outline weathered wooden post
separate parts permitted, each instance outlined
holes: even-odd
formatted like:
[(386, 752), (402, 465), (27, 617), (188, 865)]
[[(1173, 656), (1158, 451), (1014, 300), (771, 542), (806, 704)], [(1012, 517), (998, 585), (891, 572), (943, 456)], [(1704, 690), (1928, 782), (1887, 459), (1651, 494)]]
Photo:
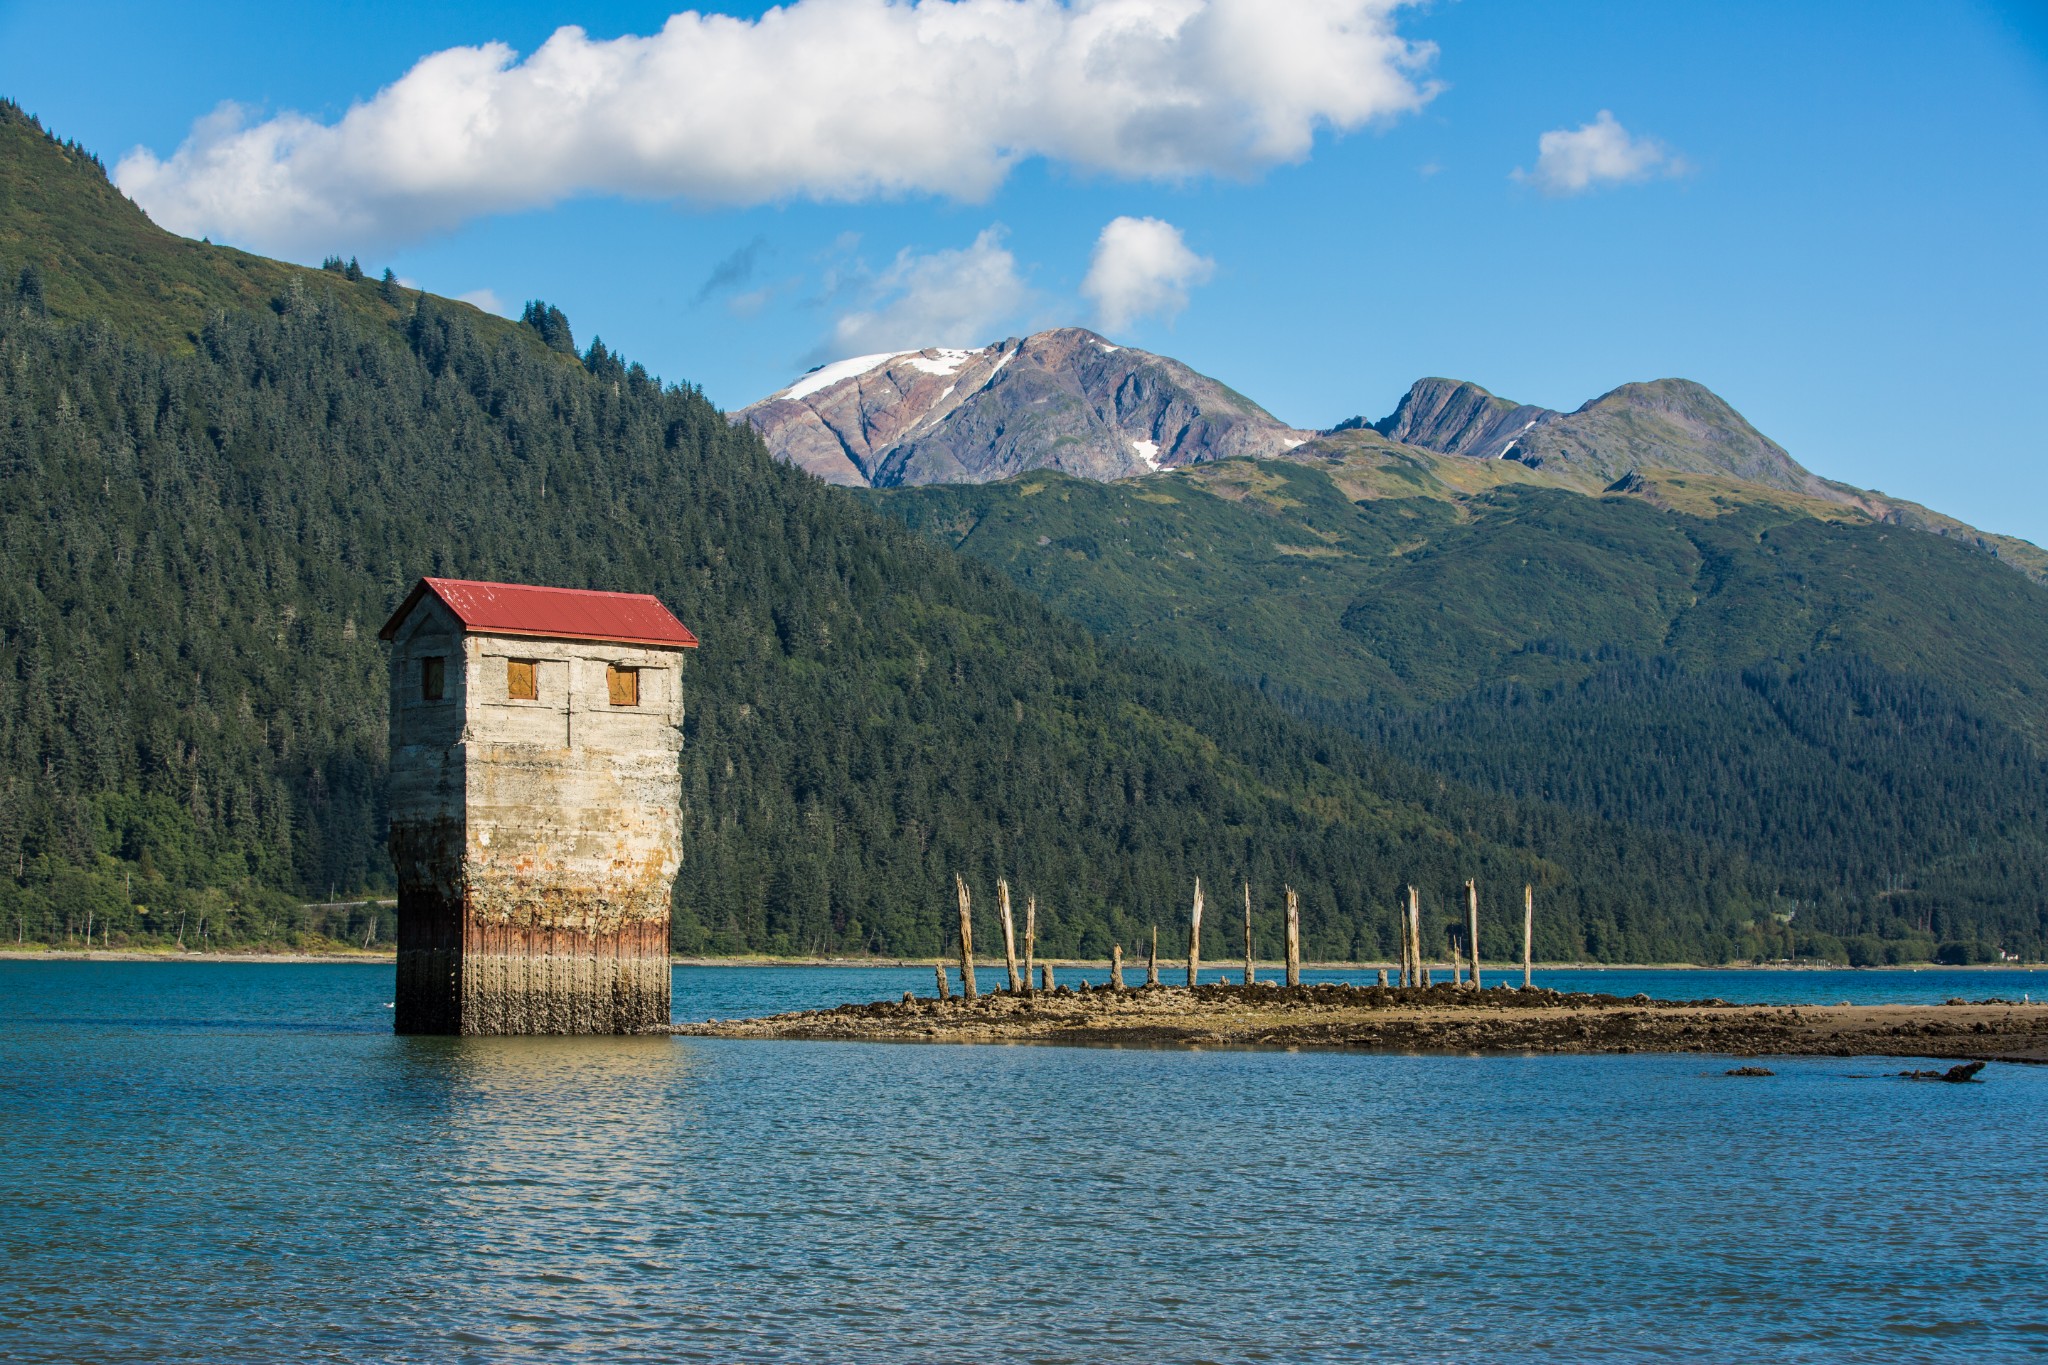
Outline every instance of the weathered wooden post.
[(1416, 955), (1416, 969), (1418, 985), (1428, 986), (1432, 984), (1428, 968), (1425, 964), (1420, 926), (1419, 895), (1415, 887), (1409, 886), (1410, 937), (1411, 945)]
[(1386, 988), (1389, 984), (1389, 977), (1387, 969), (1381, 967), (1377, 972), (1377, 979), (1376, 984), (1381, 988)]
[(1453, 973), (1453, 986), (1462, 987), (1464, 983), (1464, 955), (1462, 945), (1457, 934), (1452, 933), (1450, 943), (1450, 954)]
[(1033, 992), (1033, 968), (1035, 952), (1035, 895), (1027, 898), (1025, 938), (1024, 987), (1027, 997)]
[(938, 999), (943, 1000), (949, 1000), (951, 993), (945, 966), (942, 961), (935, 963), (935, 971)]
[(1523, 989), (1529, 989), (1532, 983), (1533, 896), (1533, 890), (1531, 884), (1525, 884), (1525, 908), (1523, 966)]
[(956, 872), (956, 889), (958, 902), (960, 967), (962, 978), (962, 994), (965, 999), (974, 1000), (978, 993), (974, 972), (970, 894), (961, 877)]
[(1399, 984), (1404, 988), (1410, 985), (1410, 974), (1411, 956), (1409, 948), (1407, 928), (1407, 916), (1404, 908), (1397, 904), (1397, 934), (1399, 941), (1399, 957), (1398, 970)]
[(1041, 964), (1042, 984), (1043, 991), (1049, 995), (1055, 991), (1055, 978), (1054, 969), (1051, 963)]
[(1158, 960), (1158, 931), (1155, 923), (1151, 931), (1151, 943), (1148, 961), (1147, 978), (1147, 987), (1155, 987), (1159, 985)]
[(1200, 948), (1200, 934), (1203, 909), (1203, 900), (1200, 881), (1198, 876), (1195, 883), (1191, 919), (1191, 928), (1187, 964), (1187, 986), (1193, 989), (1198, 983)]
[(1244, 984), (1249, 987), (1255, 983), (1253, 951), (1252, 909), (1248, 878), (1244, 883)]
[(1410, 980), (1412, 985), (1423, 986), (1430, 984), (1426, 978), (1420, 933), (1419, 894), (1412, 884), (1407, 887), (1408, 899), (1407, 915), (1408, 919), (1408, 939), (1412, 958), (1412, 971)]
[(1470, 983), (1472, 990), (1482, 989), (1479, 944), (1479, 921), (1478, 900), (1475, 880), (1468, 879), (1466, 884), (1467, 902), (1467, 948), (1470, 965)]
[[(1415, 951), (1415, 935), (1409, 931), (1409, 914), (1406, 907), (1396, 907), (1395, 914), (1401, 921), (1401, 985), (1406, 986), (1420, 986), (1422, 973), (1415, 970), (1415, 964), (1421, 961), (1421, 954)], [(1415, 895), (1415, 888), (1409, 885), (1409, 896)]]
[(1114, 991), (1119, 991), (1123, 989), (1121, 944), (1114, 944), (1112, 950), (1109, 986)]
[(1023, 984), (1020, 980), (1009, 889), (1006, 879), (999, 879), (999, 910), (1004, 939), (1004, 943), (1008, 988), (1013, 995), (1020, 993)]
[(1291, 886), (1286, 888), (1286, 953), (1285, 984), (1291, 988), (1300, 985), (1299, 907), (1297, 894)]

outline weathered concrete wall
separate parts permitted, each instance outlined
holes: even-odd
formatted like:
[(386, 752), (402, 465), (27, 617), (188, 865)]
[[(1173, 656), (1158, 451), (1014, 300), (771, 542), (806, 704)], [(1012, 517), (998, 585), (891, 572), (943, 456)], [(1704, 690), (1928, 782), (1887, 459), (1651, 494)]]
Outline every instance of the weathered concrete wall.
[[(670, 1001), (668, 954), (671, 887), (680, 862), (680, 650), (465, 634), (432, 598), (422, 602), (394, 640), (392, 662), (392, 850), (400, 886), (398, 1025), (399, 1032), (510, 1033), (613, 1033), (667, 1027)], [(437, 654), (447, 659), (444, 702), (421, 699), (421, 659)], [(638, 669), (638, 703), (613, 704), (607, 667)], [(508, 663), (532, 664), (537, 696), (529, 700), (510, 695)]]

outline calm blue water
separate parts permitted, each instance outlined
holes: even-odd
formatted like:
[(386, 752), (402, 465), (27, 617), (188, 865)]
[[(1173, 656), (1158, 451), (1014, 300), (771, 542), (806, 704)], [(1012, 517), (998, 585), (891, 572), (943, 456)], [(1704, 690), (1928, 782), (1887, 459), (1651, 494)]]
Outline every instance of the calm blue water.
[[(27, 1361), (965, 1360), (1746, 1359), (2015, 1359), (2048, 1353), (2048, 1069), (1996, 1065), (1972, 1088), (1874, 1079), (1897, 1062), (1781, 1061), (1772, 1080), (1728, 1080), (1716, 1058), (1500, 1058), (651, 1040), (426, 1040), (390, 1036), (387, 967), (0, 962), (0, 1359)], [(1682, 973), (1553, 974), (1552, 983), (1736, 999), (1939, 999), (2042, 991), (2013, 973)], [(700, 1018), (928, 989), (929, 971), (692, 968), (677, 970), (677, 1015)]]

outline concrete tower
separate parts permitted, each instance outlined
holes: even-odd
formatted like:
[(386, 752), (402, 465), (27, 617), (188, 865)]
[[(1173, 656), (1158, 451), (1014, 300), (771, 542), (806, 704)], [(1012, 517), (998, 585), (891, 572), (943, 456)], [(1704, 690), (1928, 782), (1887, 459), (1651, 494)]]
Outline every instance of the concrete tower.
[(390, 845), (399, 884), (396, 1031), (403, 1033), (456, 1034), (629, 1033), (668, 1025), (670, 892), (680, 861), (681, 662), (696, 637), (653, 596), (424, 578), (379, 633), (390, 644)]

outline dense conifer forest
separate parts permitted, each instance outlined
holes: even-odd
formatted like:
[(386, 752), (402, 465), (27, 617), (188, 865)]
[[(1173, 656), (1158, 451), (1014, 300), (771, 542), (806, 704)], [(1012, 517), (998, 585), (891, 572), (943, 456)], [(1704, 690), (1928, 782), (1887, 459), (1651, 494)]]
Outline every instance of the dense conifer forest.
[(1140, 638), (1253, 686), (1294, 713), (1349, 732), (1448, 779), (1626, 824), (1692, 836), (1773, 870), (1775, 915), (1794, 949), (1861, 961), (1899, 960), (1947, 942), (1949, 956), (2042, 952), (2048, 929), (2040, 888), (2047, 884), (2048, 591), (1985, 553), (1939, 536), (1853, 518), (1823, 520), (1760, 489), (1690, 515), (1629, 498), (1511, 487), (1454, 502), (1420, 497), (1351, 499), (1315, 464), (1230, 461), (1134, 483), (1106, 485), (1042, 474), (1005, 484), (923, 488), (865, 495), (909, 524), (986, 561), (1106, 638)]
[[(1307, 952), (1333, 958), (1390, 954), (1399, 886), (1419, 884), (1439, 942), (1463, 879), (1477, 877), (1494, 906), (1538, 886), (1540, 956), (1646, 961), (1842, 951), (1860, 933), (1882, 954), (1971, 953), (2003, 927), (1974, 902), (1879, 919), (1857, 895), (1827, 897), (1790, 847), (1765, 860), (1666, 799), (1597, 812), (1549, 790), (1506, 791), (1478, 761), (1425, 769), (1413, 733), (1288, 710), (1194, 661), (1103, 642), (987, 568), (776, 462), (693, 389), (662, 384), (540, 302), (517, 324), (409, 290), (349, 260), (306, 271), (168, 238), (109, 188), (96, 162), (0, 108), (0, 738), (0, 924), (20, 941), (238, 943), (390, 938), (389, 911), (311, 907), (389, 886), (383, 839), (385, 668), (376, 628), (419, 574), (655, 591), (705, 640), (685, 671), (684, 866), (676, 887), (675, 945), (693, 951), (936, 953), (945, 946), (956, 870), (988, 904), (997, 876), (1037, 899), (1046, 952), (1100, 955), (1160, 924), (1162, 947), (1178, 952), (1193, 877), (1224, 897), (1247, 876), (1265, 911), (1261, 951), (1277, 953), (1280, 884), (1302, 891)], [(1508, 915), (1489, 917), (1485, 949), (1498, 957), (1515, 948)], [(1209, 957), (1229, 956), (1234, 929), (1217, 916)]]

